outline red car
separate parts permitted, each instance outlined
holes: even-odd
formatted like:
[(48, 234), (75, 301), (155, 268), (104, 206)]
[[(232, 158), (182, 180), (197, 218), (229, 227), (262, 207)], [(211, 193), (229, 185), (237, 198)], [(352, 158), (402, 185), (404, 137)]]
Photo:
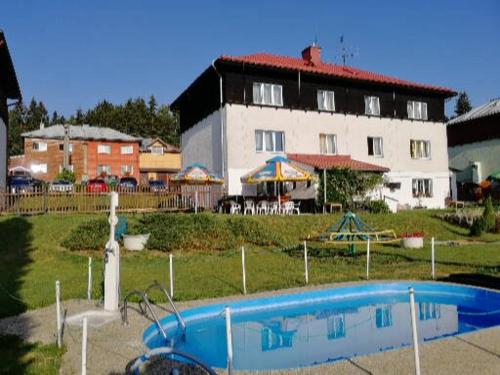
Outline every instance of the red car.
[(96, 193), (101, 193), (108, 192), (108, 186), (104, 181), (103, 179), (97, 179), (97, 178), (88, 181), (86, 189), (87, 192)]

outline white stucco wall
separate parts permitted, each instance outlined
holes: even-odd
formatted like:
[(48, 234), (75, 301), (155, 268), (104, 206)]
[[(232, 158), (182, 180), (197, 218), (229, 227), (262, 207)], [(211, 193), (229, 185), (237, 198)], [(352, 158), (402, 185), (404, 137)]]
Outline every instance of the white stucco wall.
[(0, 117), (0, 191), (5, 189), (6, 185), (7, 165), (7, 130), (6, 125)]
[(182, 134), (181, 138), (182, 160), (182, 167), (184, 168), (193, 163), (200, 163), (204, 165), (210, 170), (221, 176), (223, 175), (222, 170), (221, 132), (221, 112), (218, 110), (199, 122), (194, 126)]
[(449, 159), (450, 167), (460, 171), (456, 173), (458, 182), (471, 181), (472, 179), (471, 166), (470, 168), (471, 162), (480, 162), (481, 176), (483, 180), (491, 174), (500, 170), (500, 139), (495, 139), (456, 146), (448, 148)]
[[(384, 188), (382, 193), (398, 200), (400, 204), (421, 205), (431, 208), (444, 207), (444, 199), (449, 193), (449, 179), (446, 128), (444, 124), (440, 123), (360, 116), (312, 111), (281, 109), (274, 108), (236, 105), (228, 105), (227, 110), (227, 129), (228, 189), (230, 194), (241, 194), (242, 188), (239, 178), (244, 174), (263, 163), (276, 154), (255, 151), (255, 129), (285, 131), (285, 153), (297, 153), (320, 154), (319, 134), (337, 134), (337, 152), (341, 155), (350, 155), (354, 159), (387, 167), (391, 170), (386, 176), (389, 181), (401, 183), (401, 189), (393, 191)], [(417, 199), (412, 197), (411, 182), (412, 178), (431, 178), (433, 182), (433, 197)], [(431, 158), (426, 160), (413, 160), (410, 154), (410, 139), (423, 140), (431, 140)], [(383, 137), (383, 157), (368, 156), (367, 136)]]

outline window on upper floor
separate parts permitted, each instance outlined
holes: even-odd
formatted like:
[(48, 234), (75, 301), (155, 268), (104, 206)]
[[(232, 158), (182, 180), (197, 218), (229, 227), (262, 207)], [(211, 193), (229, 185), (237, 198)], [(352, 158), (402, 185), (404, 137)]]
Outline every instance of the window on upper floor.
[(426, 140), (410, 140), (410, 154), (412, 159), (429, 159), (431, 154), (430, 143), (430, 141)]
[(412, 191), (413, 197), (417, 198), (422, 197), (432, 197), (432, 179), (412, 179)]
[(97, 149), (97, 153), (100, 154), (111, 154), (111, 145), (99, 144)]
[(336, 140), (336, 135), (334, 134), (320, 134), (320, 153), (323, 154), (335, 154), (337, 153)]
[(122, 155), (129, 154), (133, 154), (133, 146), (131, 145), (124, 145), (126, 146), (121, 146), (121, 153)]
[(371, 156), (379, 157), (383, 157), (383, 139), (380, 137), (369, 137), (367, 138), (368, 150), (368, 155)]
[(123, 176), (127, 176), (133, 173), (133, 166), (131, 165), (122, 165), (121, 168), (121, 175)]
[(32, 150), (38, 152), (43, 152), (47, 151), (47, 143), (45, 142), (33, 142), (32, 145)]
[(253, 103), (255, 104), (277, 106), (283, 106), (283, 92), (282, 85), (275, 84), (254, 82), (253, 85)]
[(273, 131), (255, 130), (256, 148), (256, 152), (262, 152), (266, 151), (269, 152), (284, 152), (284, 143), (285, 139), (284, 132), (280, 131)]
[(407, 109), (408, 117), (409, 119), (426, 120), (428, 119), (427, 110), (427, 103), (418, 101), (408, 101), (407, 104)]
[(317, 93), (318, 110), (331, 111), (335, 111), (335, 105), (334, 92), (332, 91), (322, 90), (318, 90)]
[(151, 148), (150, 146), (150, 151), (152, 154), (163, 155), (164, 151), (164, 150), (163, 146), (152, 146)]
[[(71, 154), (73, 151), (73, 144), (71, 143), (68, 144), (68, 149)], [(64, 143), (60, 143), (62, 144), (59, 144), (59, 149), (60, 151), (64, 151)]]
[(366, 96), (364, 97), (365, 105), (365, 114), (368, 115), (376, 116), (380, 116), (380, 104), (379, 97), (375, 96)]

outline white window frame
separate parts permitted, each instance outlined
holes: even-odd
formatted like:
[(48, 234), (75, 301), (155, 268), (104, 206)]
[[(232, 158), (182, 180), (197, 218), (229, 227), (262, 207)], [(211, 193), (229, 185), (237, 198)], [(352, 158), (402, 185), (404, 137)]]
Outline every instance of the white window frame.
[[(256, 152), (285, 153), (285, 131), (263, 130), (255, 130)], [(281, 136), (282, 150), (276, 150), (276, 140), (278, 136)], [(271, 147), (268, 151), (268, 145), (266, 142), (266, 135), (271, 134)], [(260, 135), (261, 139), (261, 148), (259, 149), (257, 140)]]
[(32, 150), (36, 152), (46, 152), (48, 148), (48, 146), (47, 142), (36, 141), (32, 143)]
[(97, 151), (98, 154), (111, 154), (111, 145), (105, 144), (98, 144)]
[[(371, 156), (370, 154), (369, 152), (370, 150), (368, 145), (368, 155), (370, 156), (381, 158), (383, 158), (384, 154), (383, 147), (383, 138), (378, 136), (368, 136), (367, 139), (367, 143), (371, 141), (370, 140), (372, 141), (372, 149), (373, 153)], [(380, 144), (380, 145), (379, 149), (380, 153), (376, 153), (375, 140), (378, 140)]]
[(335, 112), (335, 95), (334, 91), (328, 90), (318, 90), (317, 93), (317, 98), (318, 110), (323, 111)]
[(120, 147), (120, 151), (122, 155), (128, 155), (133, 154), (133, 145), (123, 145)]
[(411, 139), (410, 142), (410, 155), (413, 160), (429, 160), (431, 157), (431, 145), (430, 140), (419, 140)]
[(100, 176), (104, 171), (107, 175), (111, 175), (111, 166), (107, 164), (99, 164), (97, 167), (97, 176)]
[[(68, 144), (68, 149), (69, 153), (72, 153), (73, 151), (73, 144), (71, 143)], [(63, 152), (64, 150), (64, 143), (60, 143), (59, 146), (59, 150)]]
[(374, 116), (380, 116), (380, 100), (378, 96), (364, 96), (365, 106), (365, 115)]
[[(278, 84), (267, 83), (261, 82), (253, 82), (253, 103), (260, 105), (276, 106), (283, 107), (283, 86)], [(266, 101), (265, 94), (266, 90), (270, 90), (270, 99)]]
[(417, 101), (408, 101), (407, 104), (407, 111), (408, 117), (409, 119), (420, 120), (428, 120), (427, 102)]
[(415, 198), (423, 198), (421, 197), (429, 198), (433, 197), (433, 180), (430, 178), (413, 178), (412, 181), (412, 196)]
[(120, 171), (121, 169), (121, 174), (122, 176), (131, 175), (133, 174), (133, 165), (122, 165)]
[(32, 172), (38, 174), (38, 173), (42, 174), (46, 174), (48, 170), (47, 163), (39, 163), (35, 164), (32, 164), (30, 168)]
[[(320, 154), (331, 155), (336, 155), (337, 153), (337, 141), (336, 134), (326, 134), (322, 133), (319, 135), (320, 141)], [(333, 143), (328, 140), (331, 139), (333, 138)], [(332, 144), (333, 144), (333, 150), (330, 149)]]
[(150, 152), (153, 154), (159, 155), (163, 155), (164, 153), (164, 147), (162, 146), (151, 146), (150, 148)]

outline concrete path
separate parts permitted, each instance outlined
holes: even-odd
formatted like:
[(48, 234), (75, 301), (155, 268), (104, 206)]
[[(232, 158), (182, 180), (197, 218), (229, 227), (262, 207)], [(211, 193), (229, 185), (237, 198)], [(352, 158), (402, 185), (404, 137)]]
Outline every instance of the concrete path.
[[(422, 374), (500, 374), (500, 327), (425, 343), (420, 346)], [(142, 341), (142, 333), (152, 322), (137, 312), (137, 305), (131, 305), (136, 308), (129, 310), (129, 326), (122, 326), (121, 321), (117, 320), (100, 327), (89, 327), (88, 336), (88, 374), (123, 374), (125, 367), (129, 361), (147, 350)], [(356, 357), (351, 360), (338, 362), (332, 364), (296, 370), (267, 372), (267, 374), (405, 374), (414, 374), (413, 351), (410, 347), (371, 355)], [(53, 343), (56, 339), (55, 305), (27, 312), (21, 315), (0, 320), (0, 334), (16, 334), (31, 342)], [(61, 374), (80, 374), (81, 348), (81, 326), (65, 326), (63, 340), (67, 349), (61, 369)], [(180, 310), (195, 306), (245, 298), (304, 291), (304, 288), (254, 294), (246, 297), (240, 296), (188, 302), (177, 304)], [(69, 316), (88, 310), (96, 310), (96, 302), (72, 300), (63, 302), (63, 306)], [(325, 285), (306, 289), (318, 289), (341, 286), (346, 284)], [(157, 315), (164, 316), (165, 312), (157, 308)]]

